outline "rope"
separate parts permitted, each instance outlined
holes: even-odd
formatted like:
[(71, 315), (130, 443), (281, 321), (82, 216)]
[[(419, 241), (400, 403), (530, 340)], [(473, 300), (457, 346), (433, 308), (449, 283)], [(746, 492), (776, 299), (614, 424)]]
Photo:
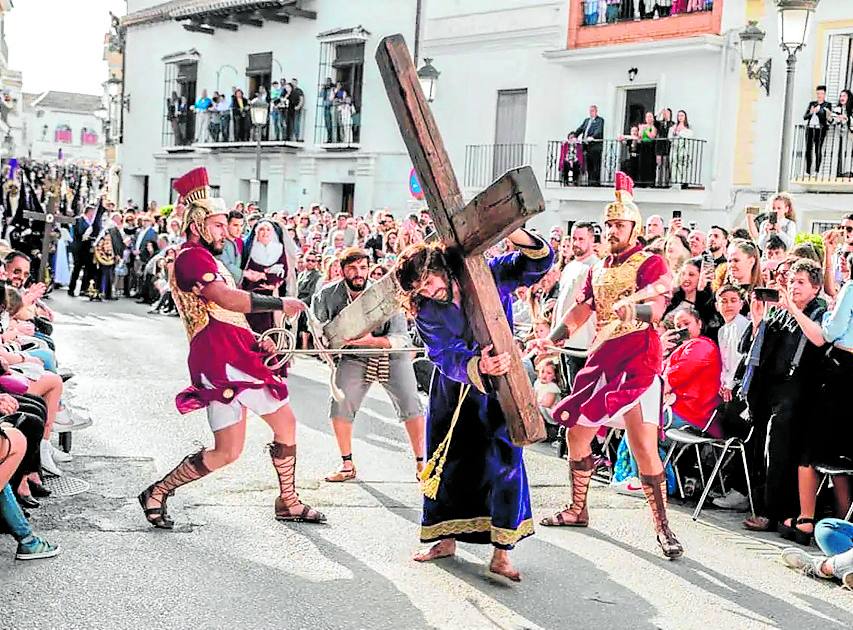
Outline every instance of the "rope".
[(458, 420), (463, 402), (471, 386), (467, 384), (461, 387), (459, 400), (451, 420), (450, 426), (447, 433), (430, 458), (419, 475), (422, 493), (427, 497), (434, 500), (436, 498), (448, 452), (451, 438)]

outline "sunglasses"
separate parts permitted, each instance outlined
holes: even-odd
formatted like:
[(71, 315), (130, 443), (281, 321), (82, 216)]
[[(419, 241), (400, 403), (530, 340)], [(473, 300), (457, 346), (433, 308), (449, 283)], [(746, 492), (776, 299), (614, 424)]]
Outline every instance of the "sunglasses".
[(846, 233), (850, 233), (853, 232), (853, 226), (844, 226), (843, 228)]

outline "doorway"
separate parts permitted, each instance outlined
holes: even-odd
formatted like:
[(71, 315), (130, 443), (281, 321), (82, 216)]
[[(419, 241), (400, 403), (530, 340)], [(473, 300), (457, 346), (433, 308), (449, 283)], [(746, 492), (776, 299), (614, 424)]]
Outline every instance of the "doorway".
[(642, 124), (646, 112), (650, 111), (654, 113), (656, 102), (656, 87), (641, 87), (637, 88), (627, 88), (624, 90), (625, 96), (625, 101), (623, 127), (622, 133), (626, 135), (630, 133), (631, 126)]
[(510, 169), (520, 166), (524, 159), (524, 144), (526, 132), (527, 97), (527, 88), (521, 89), (499, 90), (497, 97), (495, 140), (492, 174), (492, 179), (496, 179)]

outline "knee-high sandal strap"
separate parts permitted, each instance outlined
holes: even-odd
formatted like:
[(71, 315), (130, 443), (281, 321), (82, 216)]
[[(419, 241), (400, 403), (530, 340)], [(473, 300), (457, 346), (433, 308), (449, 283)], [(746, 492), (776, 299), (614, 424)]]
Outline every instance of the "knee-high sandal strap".
[(169, 529), (173, 528), (174, 523), (169, 517), (166, 504), (168, 497), (173, 495), (176, 489), (209, 474), (211, 470), (205, 465), (203, 456), (204, 448), (197, 452), (187, 456), (171, 471), (161, 479), (150, 486), (139, 495), (138, 499), (148, 521), (155, 527)]
[(302, 503), (295, 489), (296, 445), (286, 445), (282, 443), (273, 442), (268, 445), (272, 463), (278, 476), (280, 488), (280, 494), (275, 503), (276, 520), (287, 521), (321, 523), (326, 521), (326, 515)]
[(683, 555), (683, 547), (669, 527), (667, 512), (667, 487), (666, 474), (662, 472), (656, 475), (640, 475), (640, 480), (652, 514), (658, 542), (665, 556), (670, 559), (675, 559)]
[(586, 527), (589, 521), (587, 502), (589, 487), (594, 468), (594, 459), (591, 454), (578, 460), (570, 460), (572, 499), (571, 504), (566, 506), (563, 510), (553, 516), (542, 519), (539, 524), (546, 526)]

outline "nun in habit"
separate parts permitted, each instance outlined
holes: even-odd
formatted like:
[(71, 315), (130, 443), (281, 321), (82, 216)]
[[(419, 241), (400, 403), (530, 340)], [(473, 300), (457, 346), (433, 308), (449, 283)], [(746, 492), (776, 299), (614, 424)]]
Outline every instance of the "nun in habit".
[[(243, 274), (241, 289), (265, 295), (284, 295), (284, 284), (288, 274), (288, 258), (285, 250), (283, 230), (280, 225), (266, 219), (260, 221), (254, 226), (244, 247), (242, 264)], [(273, 312), (261, 312), (259, 313), (247, 313), (246, 318), (253, 331), (260, 334), (274, 326)]]

